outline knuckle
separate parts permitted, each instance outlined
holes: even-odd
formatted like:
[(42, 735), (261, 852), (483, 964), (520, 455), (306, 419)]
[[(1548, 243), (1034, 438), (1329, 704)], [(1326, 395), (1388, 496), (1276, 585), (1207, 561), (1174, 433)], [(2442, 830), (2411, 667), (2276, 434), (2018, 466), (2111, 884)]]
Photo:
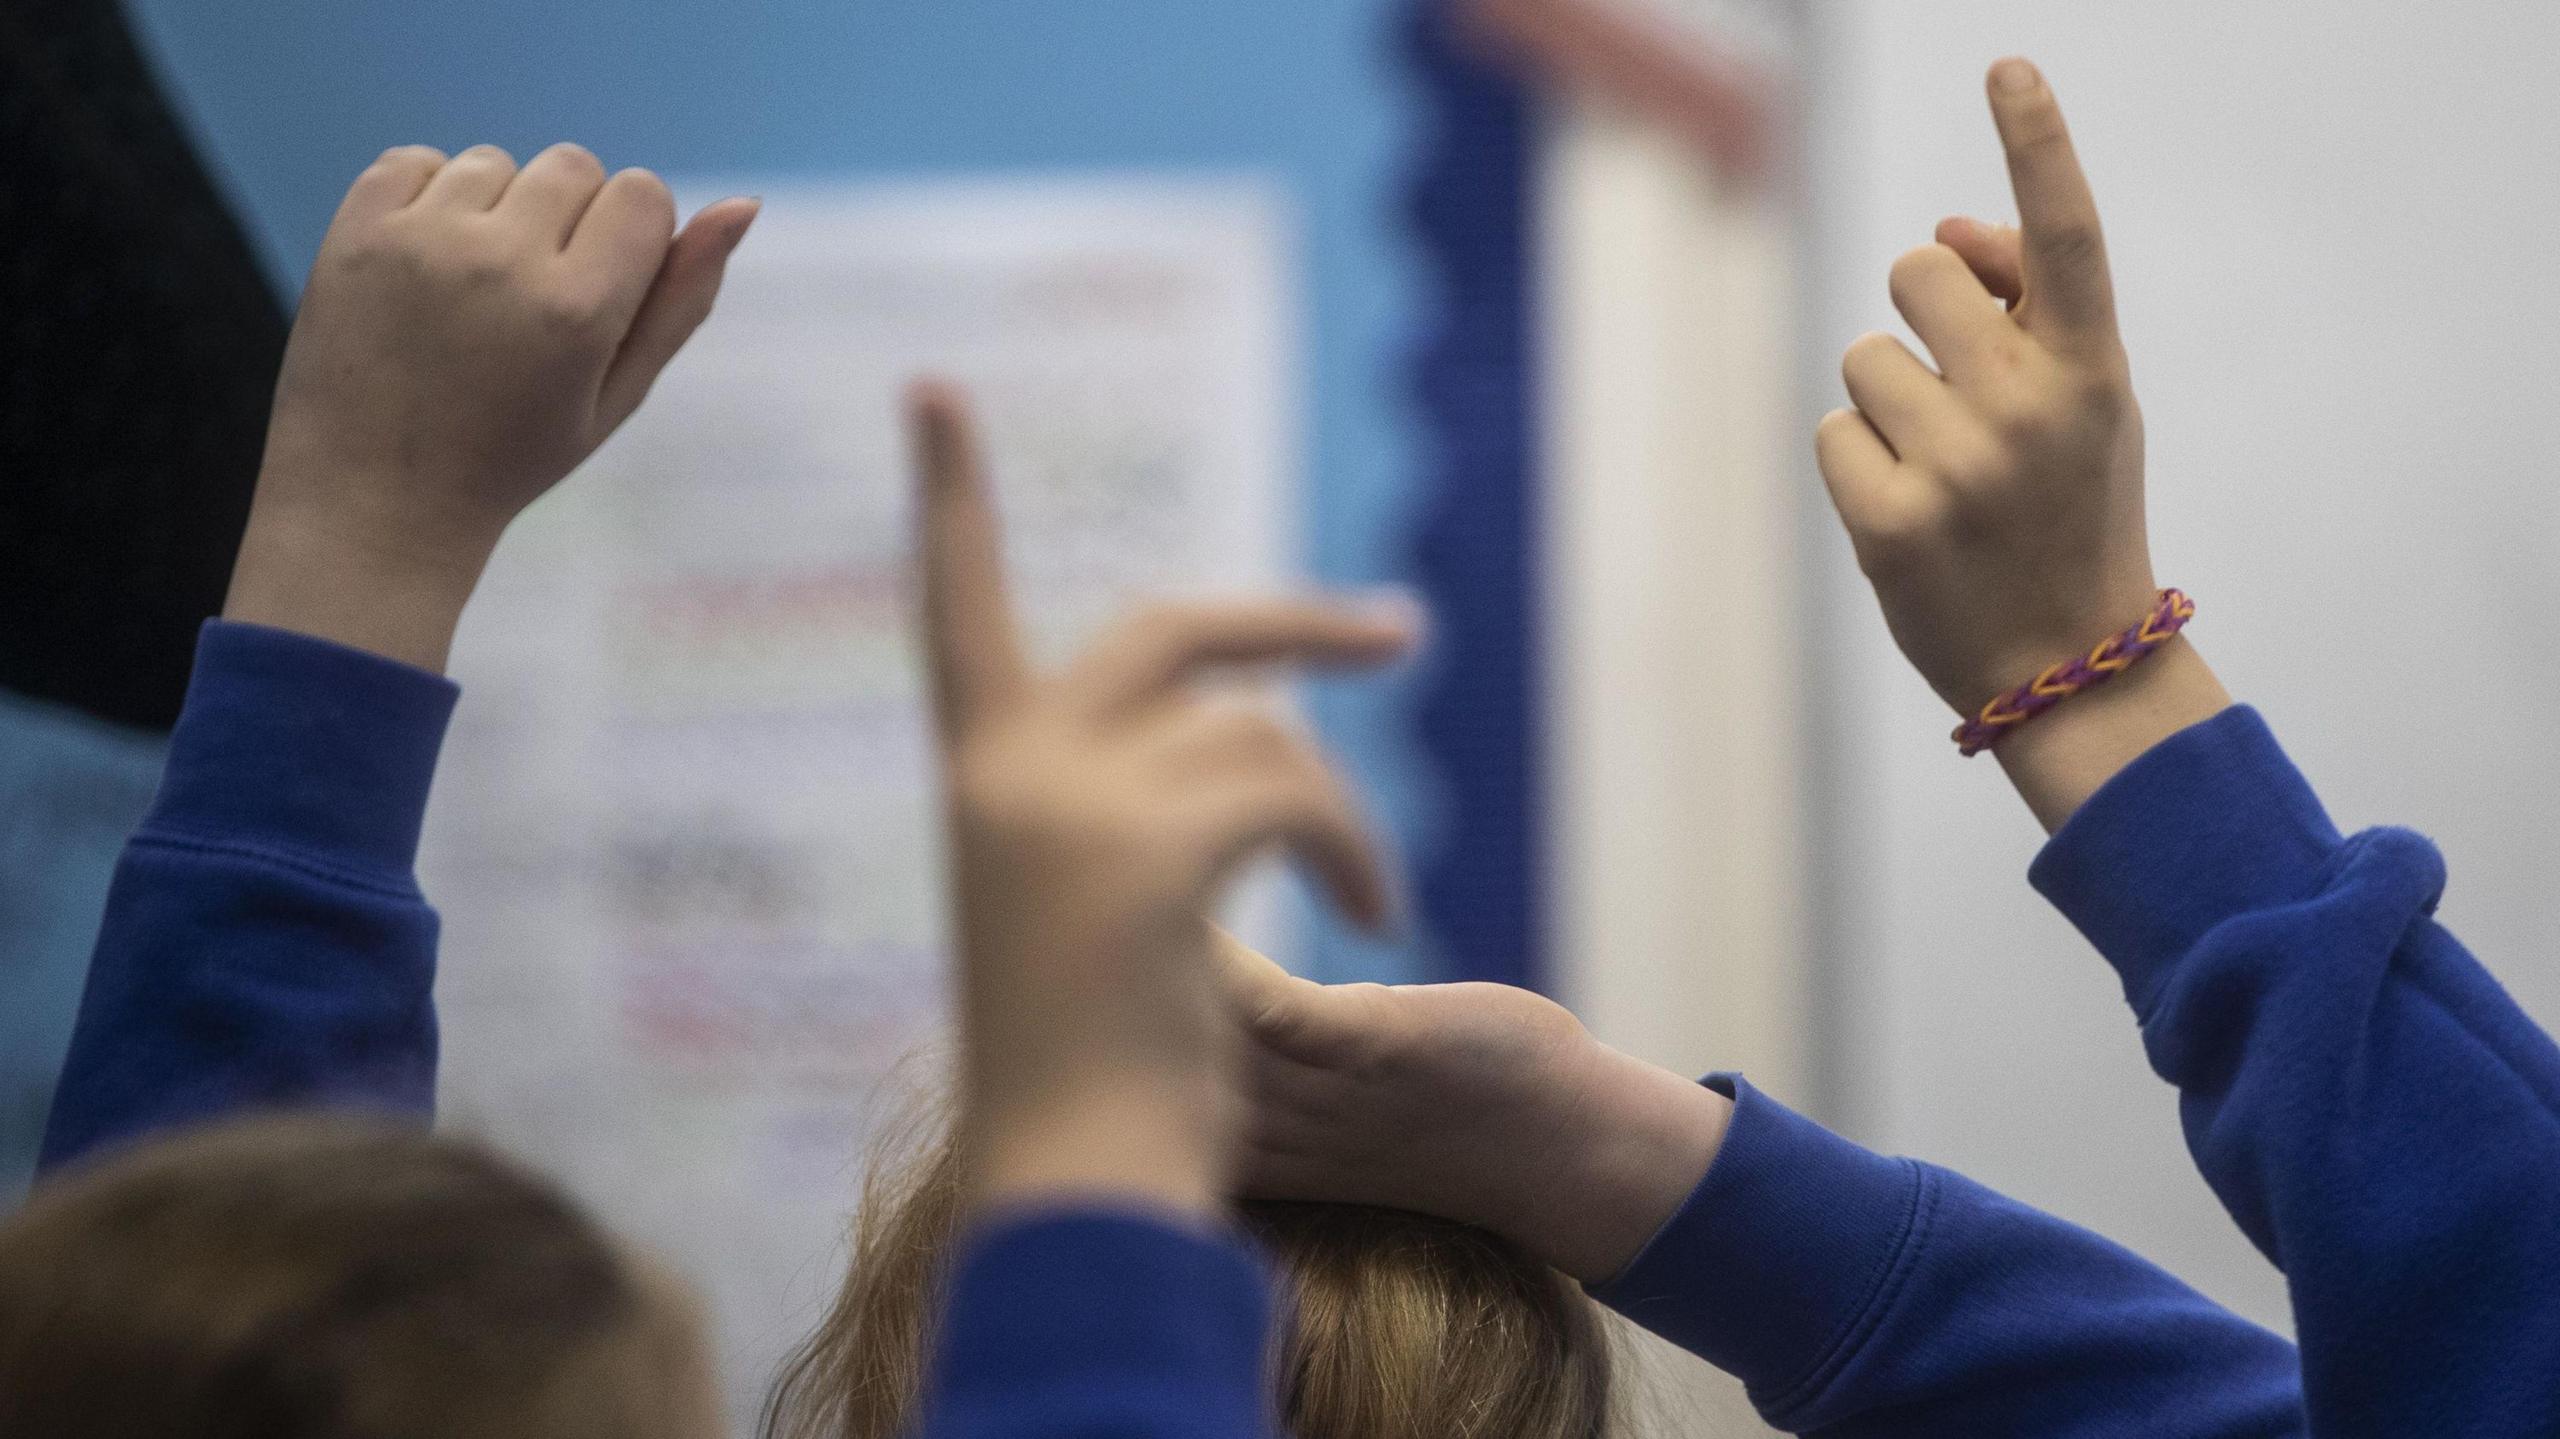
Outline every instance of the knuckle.
[(531, 305), (535, 317), (546, 331), (573, 340), (584, 340), (598, 337), (605, 328), (606, 310), (599, 296), (583, 286), (557, 286), (545, 290)]
[(2011, 448), (2031, 455), (2071, 442), (2075, 435), (2107, 422), (2103, 407), (2112, 401), (2088, 391), (2074, 378), (2049, 374), (2038, 378), (2035, 383), (2017, 385), (1986, 397), (1985, 410), (1998, 437)]
[(597, 156), (586, 147), (575, 142), (564, 141), (553, 145), (544, 152), (544, 157), (555, 163), (592, 175), (602, 175), (603, 167)]
[(447, 157), (440, 151), (428, 146), (414, 144), (392, 147), (381, 152), (373, 163), (373, 168), (385, 170), (404, 170), (427, 164), (442, 164)]
[(1899, 342), (1891, 335), (1881, 331), (1871, 331), (1860, 336), (1849, 345), (1843, 355), (1842, 370), (1845, 377), (1868, 371), (1885, 361), (1900, 349)]
[(2133, 400), (2130, 383), (2119, 364), (2107, 363), (2074, 371), (2070, 383), (2072, 403), (2098, 420), (2111, 423), (2120, 420), (2132, 409)]
[(1930, 466), (1952, 490), (1951, 501), (1997, 489), (2012, 478), (2015, 468), (2007, 449), (1997, 442), (1979, 438), (1950, 441), (1940, 456)]
[(1856, 440), (1866, 423), (1855, 410), (1838, 408), (1826, 413), (1817, 425), (1815, 434), (1817, 454), (1833, 453), (1840, 446)]
[(675, 212), (673, 193), (666, 182), (654, 172), (645, 168), (633, 167), (621, 171), (609, 182), (623, 189), (631, 199), (653, 213), (663, 215), (671, 226)]
[(468, 228), (454, 224), (449, 217), (393, 215), (376, 225), (356, 251), (356, 258), (367, 267), (444, 288), (478, 289), (494, 282), (506, 272), (503, 257), (491, 247), (479, 243)]
[(459, 235), (446, 234), (432, 239), (422, 234), (412, 241), (421, 265), (439, 272), (465, 290), (484, 292), (512, 289), (520, 283), (519, 269), (509, 251), (487, 232), (467, 231)]
[(1254, 1000), (1248, 1013), (1248, 1027), (1255, 1036), (1266, 1041), (1284, 1044), (1304, 1031), (1309, 1020), (1301, 1007), (1290, 1002), (1294, 996), (1264, 995)]
[(2017, 156), (2042, 161), (2073, 161), (2069, 131), (2057, 106), (2038, 98), (2010, 109), (2007, 122), (2008, 148)]
[(2103, 262), (2104, 246), (2101, 233), (2095, 224), (2084, 220), (2070, 220), (2041, 226), (2036, 237), (2036, 245), (2048, 263), (2059, 270), (2074, 271), (2094, 269)]
[(1980, 363), (1987, 373), (1997, 379), (2000, 383), (1981, 387), (1994, 402), (2015, 392), (2020, 386), (2021, 378), (2030, 374), (2037, 356), (2026, 339), (2012, 331), (1982, 347)]
[(1888, 275), (1890, 292), (1897, 303), (1906, 300), (1934, 281), (1948, 274), (1950, 265), (1961, 267), (1964, 263), (1953, 250), (1943, 244), (1930, 244), (1907, 251), (1893, 262)]
[(1931, 549), (1943, 536), (1949, 515), (1945, 498), (1931, 491), (1904, 496), (1866, 509), (1852, 529), (1854, 546), (1861, 570), (1871, 579), (1885, 578), (1906, 571), (1917, 558)]
[(339, 269), (366, 273), (417, 273), (427, 268), (424, 248), (416, 244), (404, 218), (396, 214), (380, 216), (365, 226), (345, 226), (333, 234), (324, 252)]
[(2030, 454), (2043, 453), (2066, 441), (2075, 427), (2067, 404), (2057, 404), (2051, 396), (2022, 397), (2001, 403), (1994, 409), (1994, 425), (2005, 443), (2019, 451)]

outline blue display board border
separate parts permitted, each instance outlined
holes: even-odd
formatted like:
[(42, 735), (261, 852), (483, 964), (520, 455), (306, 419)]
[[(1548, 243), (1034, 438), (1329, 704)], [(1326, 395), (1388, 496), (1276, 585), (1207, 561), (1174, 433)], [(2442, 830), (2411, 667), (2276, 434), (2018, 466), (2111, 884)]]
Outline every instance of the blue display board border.
[(1413, 713), (1418, 744), (1443, 784), (1437, 838), (1414, 875), (1416, 902), (1448, 976), (1544, 988), (1550, 977), (1545, 948), (1540, 552), (1536, 484), (1539, 429), (1533, 265), (1534, 112), (1527, 86), (1488, 55), (1455, 0), (1414, 0), (1404, 31), (1404, 55), (1425, 98), (1424, 129), (1407, 192), (1408, 217), (1435, 291), (1407, 368), (1421, 421), (1424, 504), (1413, 533), (1412, 570), (1436, 621), (1432, 662)]

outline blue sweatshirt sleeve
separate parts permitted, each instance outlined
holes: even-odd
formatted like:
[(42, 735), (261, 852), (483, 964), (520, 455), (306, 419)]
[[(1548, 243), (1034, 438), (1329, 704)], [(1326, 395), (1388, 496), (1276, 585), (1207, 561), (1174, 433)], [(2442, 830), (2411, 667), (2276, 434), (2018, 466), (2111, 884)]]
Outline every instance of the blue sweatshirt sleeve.
[(1708, 1080), (1737, 1101), (1727, 1138), (1697, 1191), (1621, 1275), (1593, 1291), (1607, 1305), (1743, 1380), (1756, 1407), (1773, 1428), (1834, 1439), (1931, 1439), (2016, 1434), (2058, 1439), (2258, 1439), (2304, 1432), (2296, 1353), (2286, 1341), (2227, 1312), (2152, 1265), (2104, 1239), (1929, 1164), (1877, 1155), (1832, 1134), (1730, 1075)]
[(976, 1233), (956, 1261), (949, 1302), (926, 1387), (918, 1435), (933, 1439), (1263, 1439), (1272, 1434), (1265, 1347), (1274, 1307), (1268, 1281), (1256, 1259), (1234, 1238), (1196, 1233), (1137, 1216), (1081, 1212), (1016, 1218)]
[(2237, 1223), (2288, 1278), (2313, 1433), (2323, 1436), (2560, 1436), (2560, 1051), (2433, 916), (2446, 879), (2440, 854), (2417, 834), (2386, 828), (2343, 838), (2255, 712), (2239, 707), (2167, 740), (2116, 776), (2059, 831), (2034, 865), (2032, 879), (2118, 969), (2153, 1068), (2177, 1087), (2192, 1156)]
[(156, 801), (119, 860), (40, 1160), (45, 1168), (161, 1128), (258, 1107), (340, 1103), (424, 1114), (432, 1105), (437, 1039), (431, 992), (438, 921), (413, 880), (414, 859), (434, 765), (457, 691), (444, 677), (289, 631), (217, 621), (206, 625)]

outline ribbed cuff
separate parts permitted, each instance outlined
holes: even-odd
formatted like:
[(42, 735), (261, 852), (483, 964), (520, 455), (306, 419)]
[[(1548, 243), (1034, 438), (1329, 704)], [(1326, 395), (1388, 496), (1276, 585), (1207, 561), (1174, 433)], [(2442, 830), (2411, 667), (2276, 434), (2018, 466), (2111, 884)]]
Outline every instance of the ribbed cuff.
[(2117, 969), (2135, 1014), (2148, 1017), (2167, 973), (2209, 930), (2234, 916), (2302, 900), (2319, 891), (2342, 844), (2341, 835), (2254, 708), (2237, 706), (2164, 740), (2113, 777), (2050, 839), (2029, 870), (2029, 879)]
[(1026, 1413), (1157, 1413), (1178, 1408), (1205, 1435), (1258, 1433), (1268, 1407), (1263, 1350), (1273, 1316), (1273, 1295), (1260, 1263), (1240, 1241), (1134, 1215), (1103, 1211), (1067, 1211), (1002, 1220), (969, 1238), (955, 1268), (930, 1407), (945, 1416), (1019, 1410)]
[(1696, 1191), (1622, 1274), (1591, 1292), (1609, 1307), (1744, 1381), (1765, 1413), (1785, 1409), (1800, 1392), (1820, 1385), (1869, 1331), (1907, 1256), (1908, 1242), (1927, 1196), (1928, 1171), (1913, 1161), (1880, 1156), (1827, 1131), (1729, 1074), (1705, 1082), (1735, 1098), (1735, 1110), (1721, 1149)]
[(193, 679), (172, 738), (161, 790), (140, 836), (172, 841), (213, 841), (270, 848), (326, 864), (349, 865), (406, 881), (413, 868), (433, 774), (459, 688), (446, 678), (376, 655), (294, 632), (215, 619), (200, 634)]

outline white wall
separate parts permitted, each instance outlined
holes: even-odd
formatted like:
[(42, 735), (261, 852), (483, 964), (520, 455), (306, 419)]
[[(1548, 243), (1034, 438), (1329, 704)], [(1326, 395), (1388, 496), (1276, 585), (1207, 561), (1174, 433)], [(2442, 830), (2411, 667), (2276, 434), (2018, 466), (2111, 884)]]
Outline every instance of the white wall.
[[(1606, 1042), (1687, 1074), (1739, 1067), (1784, 1094), (1811, 1087), (1798, 783), (1804, 765), (1798, 515), (1791, 471), (1792, 214), (1776, 189), (1719, 175), (1670, 130), (1588, 96), (1550, 110), (1542, 148), (1541, 315), (1548, 402), (1546, 497), (1551, 882), (1549, 908), (1560, 993)], [(1658, 1341), (1626, 1348), (1638, 1400), (1630, 1432), (1653, 1437), (1762, 1433), (1738, 1384)]]
[(1810, 1086), (1797, 783), (1803, 765), (1797, 497), (1792, 480), (1790, 216), (1771, 189), (1719, 176), (1663, 128), (1597, 104), (1558, 110), (1544, 137), (1543, 320), (1552, 475), (1542, 516), (1551, 556), (1547, 601), (1553, 944), (1561, 994), (1608, 1043), (1685, 1073), (1741, 1068), (1784, 1093)]
[[(1815, 6), (1823, 44), (1814, 137), (1810, 414), (1837, 401), (1833, 356), (1860, 331), (1889, 323), (1885, 266), (1948, 212), (2008, 213), (2003, 174), (1979, 94), (1982, 69), (2004, 52), (2033, 54), (2058, 85), (2107, 215), (2137, 383), (2148, 416), (2158, 572), (2200, 599), (2195, 638), (2235, 692), (2263, 708), (2345, 825), (2406, 822), (2446, 848), (2454, 879), (2441, 913), (2547, 1025), (2560, 1017), (2560, 425), (2560, 107), (2550, 103), (2560, 5), (2154, 0), (2141, 6), (2032, 0), (1846, 1)], [(2282, 1319), (2282, 1290), (2188, 1169), (2167, 1090), (2147, 1073), (2112, 976), (2024, 885), (2039, 833), (1988, 762), (1960, 763), (1944, 738), (1951, 719), (1897, 660), (1836, 535), (1808, 547), (1824, 571), (1815, 602), (1831, 724), (1818, 827), (1824, 958), (1844, 976), (1850, 1011), (1831, 1036), (1843, 1116), (1866, 1138), (1951, 1164), (2128, 1242), (2261, 1319)], [(1799, 460), (1810, 514), (1819, 483)]]

